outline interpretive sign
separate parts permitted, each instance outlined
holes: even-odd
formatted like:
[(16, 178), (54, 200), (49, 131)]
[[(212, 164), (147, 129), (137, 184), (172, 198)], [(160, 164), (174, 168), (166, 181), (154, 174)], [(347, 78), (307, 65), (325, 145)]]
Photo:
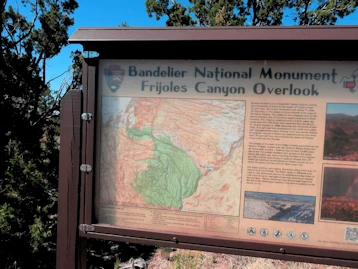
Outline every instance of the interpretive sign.
[[(339, 40), (341, 48), (353, 52), (357, 45), (350, 41), (358, 39), (358, 26), (320, 26), (266, 27), (239, 27), (79, 28), (68, 41), (83, 45), (82, 89), (69, 91), (61, 102), (61, 143), (58, 206), (57, 269), (86, 269), (86, 247), (88, 238), (260, 257), (358, 267), (358, 88), (356, 81), (358, 74), (358, 59), (351, 54), (332, 51), (325, 53), (309, 49), (327, 47), (327, 40)], [(282, 50), (292, 45), (290, 41), (301, 44), (301, 50)], [(314, 46), (309, 40), (318, 40)], [(210, 54), (202, 48), (210, 48)]]
[(96, 215), (99, 224), (108, 224), (120, 227), (229, 239), (251, 239), (266, 242), (345, 250), (358, 250), (358, 111), (356, 79), (358, 72), (358, 62), (280, 61), (120, 60), (99, 60), (98, 92), (96, 193)]

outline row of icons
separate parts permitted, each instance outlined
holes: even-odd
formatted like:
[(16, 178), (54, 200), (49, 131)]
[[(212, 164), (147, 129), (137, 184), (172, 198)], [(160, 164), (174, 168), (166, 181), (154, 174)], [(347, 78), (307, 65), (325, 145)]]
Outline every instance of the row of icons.
[[(268, 237), (269, 235), (269, 230), (264, 228), (263, 227), (260, 231), (260, 236), (263, 237)], [(281, 230), (274, 230), (273, 233), (273, 237), (276, 238), (282, 238), (283, 234)], [(296, 235), (294, 231), (290, 231), (286, 233), (286, 235), (287, 239), (291, 239), (289, 240), (295, 239)], [(301, 240), (305, 240), (305, 241), (309, 239), (309, 234), (306, 232), (301, 232), (299, 236)], [(252, 236), (256, 235), (256, 228), (250, 227), (247, 230), (247, 234)]]

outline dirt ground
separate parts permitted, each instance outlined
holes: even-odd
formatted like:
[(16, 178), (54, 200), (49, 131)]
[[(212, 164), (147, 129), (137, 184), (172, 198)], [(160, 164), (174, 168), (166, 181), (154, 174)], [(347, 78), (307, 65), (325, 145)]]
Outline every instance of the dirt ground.
[(348, 267), (331, 266), (316, 264), (292, 262), (285, 261), (241, 256), (221, 254), (188, 250), (176, 250), (160, 248), (155, 253), (151, 259), (147, 263), (148, 269), (192, 269), (196, 268), (215, 269), (285, 269), (283, 268), (292, 269), (347, 269)]

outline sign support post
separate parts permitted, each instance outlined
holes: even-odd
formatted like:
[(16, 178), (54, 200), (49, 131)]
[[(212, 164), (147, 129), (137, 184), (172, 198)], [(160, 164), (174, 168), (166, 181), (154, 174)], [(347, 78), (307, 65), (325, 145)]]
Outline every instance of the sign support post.
[(57, 254), (56, 269), (86, 269), (86, 238), (81, 238), (78, 236), (79, 216), (80, 169), (81, 145), (81, 125), (82, 97), (82, 91), (76, 90), (71, 90), (62, 98), (61, 111), (61, 141), (60, 158), (59, 185), (58, 210), (57, 243)]

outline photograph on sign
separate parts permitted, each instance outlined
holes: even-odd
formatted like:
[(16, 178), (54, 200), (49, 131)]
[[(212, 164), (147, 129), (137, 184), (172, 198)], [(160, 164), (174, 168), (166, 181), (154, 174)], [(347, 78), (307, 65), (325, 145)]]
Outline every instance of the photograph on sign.
[(321, 220), (344, 222), (358, 222), (358, 167), (354, 168), (330, 167), (328, 166), (324, 168), (323, 187), (321, 203)]
[(256, 192), (245, 192), (244, 207), (244, 212), (243, 217), (247, 218), (288, 222), (314, 224), (315, 199), (315, 196), (291, 195), (279, 194)]
[(327, 105), (325, 135), (324, 158), (328, 160), (357, 161), (358, 161), (358, 104), (348, 104), (328, 103)]
[(256, 61), (163, 60), (99, 60), (97, 136), (95, 191), (95, 215), (98, 223), (122, 228), (235, 240), (254, 240), (265, 243), (273, 243), (341, 250), (358, 250), (358, 120), (357, 90), (352, 75), (358, 67), (357, 62)]

